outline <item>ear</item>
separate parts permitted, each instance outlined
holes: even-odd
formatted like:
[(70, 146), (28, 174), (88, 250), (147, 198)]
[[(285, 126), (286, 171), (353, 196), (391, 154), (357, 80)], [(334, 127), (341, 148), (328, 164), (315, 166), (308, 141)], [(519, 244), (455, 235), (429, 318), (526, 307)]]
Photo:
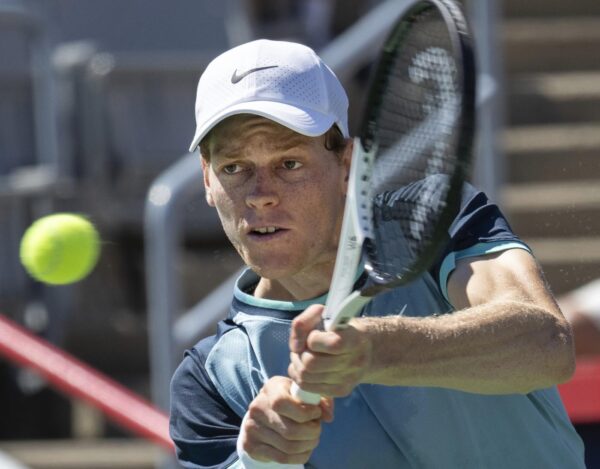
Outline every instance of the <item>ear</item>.
[(209, 206), (215, 207), (214, 199), (213, 199), (210, 182), (210, 176), (211, 178), (210, 169), (210, 164), (201, 156), (201, 160), (203, 175), (203, 179), (205, 190), (205, 194), (206, 200)]
[(345, 185), (344, 192), (345, 194), (347, 192), (350, 173), (350, 169), (354, 145), (354, 139), (349, 138), (347, 142), (342, 158), (342, 163), (344, 167), (345, 178), (344, 181)]

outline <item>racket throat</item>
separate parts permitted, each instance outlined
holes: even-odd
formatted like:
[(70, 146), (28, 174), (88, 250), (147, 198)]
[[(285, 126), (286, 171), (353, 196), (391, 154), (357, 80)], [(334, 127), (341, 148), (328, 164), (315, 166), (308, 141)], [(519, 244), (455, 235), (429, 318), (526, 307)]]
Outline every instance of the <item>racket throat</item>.
[(324, 314), (324, 326), (325, 330), (332, 330), (346, 328), (350, 319), (358, 315), (363, 307), (373, 298), (369, 296), (363, 296), (360, 291), (354, 291), (341, 302), (337, 308), (337, 309), (330, 312), (326, 310)]

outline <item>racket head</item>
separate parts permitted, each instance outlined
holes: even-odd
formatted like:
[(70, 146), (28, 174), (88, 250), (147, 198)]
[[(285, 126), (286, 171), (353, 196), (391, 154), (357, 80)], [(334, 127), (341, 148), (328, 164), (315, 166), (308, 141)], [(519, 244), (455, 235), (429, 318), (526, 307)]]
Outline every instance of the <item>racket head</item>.
[(404, 13), (394, 27), (385, 43), (372, 79), (359, 138), (362, 151), (375, 155), (368, 190), (359, 190), (359, 204), (373, 204), (373, 217), (368, 221), (363, 221), (366, 238), (363, 245), (365, 267), (374, 284), (371, 289), (389, 288), (405, 284), (415, 279), (431, 266), (448, 238), (448, 229), (459, 210), (463, 183), (470, 165), (475, 125), (475, 64), (472, 45), (465, 18), (460, 8), (451, 0), (420, 0)]

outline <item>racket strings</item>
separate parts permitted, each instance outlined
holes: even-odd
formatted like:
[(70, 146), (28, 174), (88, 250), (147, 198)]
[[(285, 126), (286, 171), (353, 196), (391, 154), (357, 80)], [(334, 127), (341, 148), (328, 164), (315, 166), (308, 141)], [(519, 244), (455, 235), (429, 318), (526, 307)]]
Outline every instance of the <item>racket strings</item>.
[(372, 266), (385, 283), (409, 274), (437, 234), (435, 229), (446, 206), (447, 195), (451, 185), (451, 175), (457, 172), (456, 141), (461, 120), (461, 83), (451, 39), (444, 20), (436, 8), (427, 8), (417, 13), (397, 31), (397, 47), (386, 56), (387, 73), (383, 73), (381, 97), (375, 116), (373, 141), (377, 143), (378, 149), (372, 176), (373, 190), (377, 197), (373, 212), (373, 225), (376, 233), (374, 242), (367, 251)]

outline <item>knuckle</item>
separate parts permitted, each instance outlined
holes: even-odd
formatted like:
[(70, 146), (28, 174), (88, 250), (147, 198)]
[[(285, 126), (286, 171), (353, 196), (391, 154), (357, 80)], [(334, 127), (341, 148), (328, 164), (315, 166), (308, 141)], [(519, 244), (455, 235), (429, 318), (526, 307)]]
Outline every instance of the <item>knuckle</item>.
[(256, 401), (252, 401), (249, 406), (247, 412), (250, 419), (255, 419), (260, 416), (263, 412), (261, 407), (260, 406)]
[(242, 447), (248, 454), (252, 456), (256, 456), (258, 453), (262, 445), (255, 441), (249, 438), (248, 438), (242, 442)]
[(293, 319), (292, 322), (292, 328), (298, 329), (302, 330), (307, 328), (309, 324), (308, 319), (307, 317), (301, 314)]
[(247, 438), (250, 439), (260, 431), (261, 427), (257, 421), (251, 418), (246, 420), (245, 426), (246, 428)]
[(281, 395), (277, 395), (272, 398), (271, 402), (271, 406), (272, 410), (278, 413), (281, 413), (286, 407), (288, 403), (288, 399), (285, 396)]
[(248, 407), (247, 412), (248, 418), (252, 420), (260, 421), (264, 421), (269, 413), (273, 410), (270, 400), (266, 399), (262, 400), (255, 399)]
[(329, 347), (332, 352), (341, 352), (345, 349), (346, 341), (344, 337), (340, 335), (334, 335), (331, 339), (329, 343)]
[(310, 384), (306, 382), (306, 378), (304, 374), (304, 373), (301, 372), (297, 374), (296, 384), (297, 382), (298, 387), (305, 391), (311, 391), (313, 390), (309, 389), (311, 387)]
[(284, 440), (286, 441), (285, 445), (287, 446), (287, 442), (290, 440), (295, 438), (298, 432), (288, 426), (284, 426), (284, 427), (279, 429), (279, 433)]
[(284, 441), (280, 444), (279, 449), (285, 453), (288, 454), (293, 454), (297, 452), (298, 452), (298, 446), (299, 446), (297, 442), (288, 440), (289, 439), (284, 439)]
[(322, 427), (321, 426), (321, 422), (318, 420), (312, 420), (305, 423), (306, 427), (306, 430), (311, 439), (315, 440), (315, 445), (318, 444), (318, 440), (320, 436)]

